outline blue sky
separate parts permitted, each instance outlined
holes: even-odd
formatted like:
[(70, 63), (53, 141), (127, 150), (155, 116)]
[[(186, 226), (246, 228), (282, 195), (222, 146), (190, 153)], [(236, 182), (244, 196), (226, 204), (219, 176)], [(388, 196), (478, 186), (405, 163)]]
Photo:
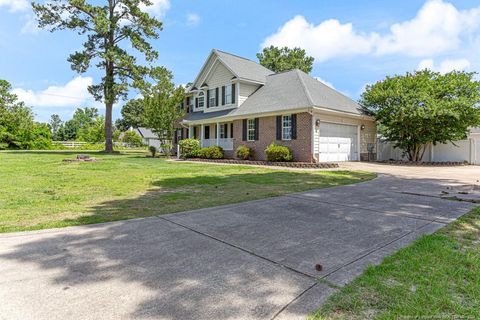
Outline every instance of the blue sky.
[[(480, 71), (480, 2), (471, 0), (447, 1), (438, 0), (424, 1), (411, 0), (399, 1), (352, 1), (330, 0), (315, 1), (255, 0), (232, 1), (208, 0), (154, 0), (154, 7), (147, 9), (164, 22), (164, 29), (153, 45), (161, 53), (157, 64), (165, 66), (174, 72), (176, 84), (183, 84), (193, 80), (211, 49), (216, 48), (255, 60), (255, 55), (264, 45), (297, 46), (305, 48), (316, 60), (312, 74), (354, 99), (358, 98), (366, 84), (372, 83), (387, 76), (421, 68), (428, 68), (443, 72), (455, 70)], [(86, 91), (86, 87), (100, 77), (94, 69), (82, 75), (74, 74), (66, 60), (70, 53), (80, 48), (83, 39), (70, 31), (51, 33), (36, 28), (32, 11), (27, 0), (0, 0), (0, 78), (11, 81), (15, 93), (33, 107), (37, 120), (47, 122), (51, 114), (57, 113), (65, 120), (71, 117), (76, 107), (93, 106), (101, 108), (101, 104), (93, 101)], [(114, 109), (114, 116), (118, 118), (121, 103)]]

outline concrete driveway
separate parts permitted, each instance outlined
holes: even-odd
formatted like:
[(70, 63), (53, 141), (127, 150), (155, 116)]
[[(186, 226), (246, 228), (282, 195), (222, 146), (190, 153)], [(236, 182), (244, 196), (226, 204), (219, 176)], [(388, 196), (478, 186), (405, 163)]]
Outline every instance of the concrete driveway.
[(350, 281), (368, 265), (378, 263), (385, 257), (422, 235), (436, 230), (470, 210), (475, 204), (443, 199), (435, 195), (449, 186), (461, 186), (476, 182), (472, 175), (480, 178), (480, 167), (460, 167), (455, 175), (442, 173), (453, 168), (417, 169), (420, 173), (411, 175), (396, 172), (394, 167), (373, 167), (369, 170), (383, 172), (376, 180), (354, 185), (306, 192), (251, 202), (143, 219), (35, 232), (5, 234), (0, 236), (0, 319), (285, 319), (303, 319), (340, 286)]

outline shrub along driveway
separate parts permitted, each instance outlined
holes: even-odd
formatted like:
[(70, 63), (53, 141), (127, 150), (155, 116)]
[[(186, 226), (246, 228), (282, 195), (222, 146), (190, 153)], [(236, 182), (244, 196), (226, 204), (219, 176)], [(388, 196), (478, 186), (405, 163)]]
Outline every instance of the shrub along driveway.
[(149, 218), (70, 228), (0, 235), (0, 315), (10, 319), (49, 319), (56, 318), (83, 319), (138, 318), (183, 319), (302, 319), (340, 286), (352, 280), (369, 264), (375, 263), (423, 234), (432, 232), (470, 210), (474, 204), (412, 194), (413, 186), (434, 190), (459, 181), (452, 179), (420, 179), (384, 175), (374, 180), (358, 184), (292, 194), (273, 198)]

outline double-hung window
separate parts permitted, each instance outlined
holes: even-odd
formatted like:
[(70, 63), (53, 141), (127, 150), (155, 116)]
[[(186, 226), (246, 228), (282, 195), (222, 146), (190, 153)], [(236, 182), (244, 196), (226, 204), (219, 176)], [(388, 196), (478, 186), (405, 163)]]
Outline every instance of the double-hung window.
[(226, 124), (221, 124), (220, 127), (220, 137), (221, 139), (225, 139), (226, 137), (227, 132), (226, 131)]
[(226, 105), (232, 104), (232, 87), (233, 86), (229, 85), (225, 87), (225, 93), (224, 100)]
[(285, 115), (283, 116), (282, 117), (282, 140), (291, 140), (292, 138), (292, 116), (290, 115)]
[(198, 109), (203, 109), (204, 107), (204, 93), (202, 92), (201, 91), (198, 95), (197, 99), (198, 103)]
[(255, 132), (256, 128), (255, 123), (255, 119), (248, 119), (247, 122), (247, 140), (250, 141), (254, 141), (255, 139), (256, 134)]
[(209, 101), (208, 106), (211, 107), (215, 107), (217, 105), (216, 102), (216, 89), (210, 89), (209, 92)]

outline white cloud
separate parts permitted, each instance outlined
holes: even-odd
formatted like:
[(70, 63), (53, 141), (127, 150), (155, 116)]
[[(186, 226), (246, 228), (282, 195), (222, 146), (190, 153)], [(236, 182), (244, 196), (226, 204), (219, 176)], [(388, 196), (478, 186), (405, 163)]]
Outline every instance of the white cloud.
[(78, 106), (84, 103), (88, 100), (91, 100), (91, 96), (87, 90), (88, 86), (92, 85), (93, 81), (92, 77), (86, 77), (78, 76), (62, 86), (49, 86), (47, 89), (39, 91), (27, 90), (20, 88), (16, 88), (11, 91), (19, 97), (19, 100), (24, 101), (27, 105), (37, 107), (61, 107)]
[(9, 8), (9, 12), (24, 11), (28, 9), (29, 9), (30, 5), (29, 1), (25, 0), (0, 0), (0, 7), (4, 6)]
[(323, 79), (319, 77), (313, 77), (317, 80), (321, 82), (327, 86), (333, 89), (335, 89), (335, 88), (332, 83)]
[(413, 56), (423, 56), (436, 54), (457, 48), (461, 42), (461, 36), (478, 28), (479, 24), (476, 20), (480, 19), (480, 7), (469, 10), (460, 11), (450, 3), (443, 2), (442, 0), (433, 0), (427, 2), (419, 11), (416, 16), (411, 20), (395, 24), (390, 27), (390, 34), (381, 38), (377, 46), (376, 53), (382, 55), (382, 54), (403, 53)]
[(186, 21), (187, 25), (191, 26), (195, 26), (199, 24), (200, 20), (200, 16), (198, 14), (194, 13), (189, 13), (188, 15), (187, 13)]
[(323, 22), (316, 26), (310, 23), (302, 16), (296, 16), (286, 23), (274, 34), (268, 37), (261, 46), (266, 47), (272, 45), (278, 46), (297, 47), (303, 48), (319, 62), (325, 61), (337, 56), (344, 56), (360, 54), (365, 54), (371, 52), (374, 35), (369, 35), (359, 34), (353, 30), (352, 23), (342, 24), (337, 20), (331, 19)]
[(146, 6), (145, 4), (141, 3), (139, 7), (140, 7), (140, 9), (146, 12), (153, 14), (158, 17), (164, 16), (164, 15), (171, 5), (170, 0), (149, 0), (153, 3), (152, 4), (151, 6)]
[(467, 10), (459, 10), (450, 3), (439, 0), (431, 0), (426, 2), (413, 19), (393, 24), (385, 35), (375, 32), (366, 33), (355, 29), (351, 23), (343, 23), (334, 19), (326, 20), (317, 25), (310, 23), (302, 16), (296, 16), (278, 29), (276, 33), (266, 38), (262, 45), (264, 47), (271, 45), (294, 47), (302, 47), (319, 62), (325, 61), (336, 57), (367, 54), (385, 55), (390, 54), (401, 54), (409, 56), (422, 57), (431, 56), (461, 47), (462, 41), (480, 29), (480, 7)]
[(38, 26), (38, 23), (34, 15), (30, 14), (26, 15), (22, 18), (25, 20), (25, 24), (23, 26), (21, 30), (21, 34), (36, 34), (41, 30)]
[(447, 73), (454, 70), (458, 71), (462, 71), (469, 68), (471, 64), (469, 60), (465, 59), (446, 59), (442, 61), (439, 65), (435, 65), (434, 59), (423, 59), (419, 64), (416, 70), (421, 70), (428, 69), (442, 73)]

